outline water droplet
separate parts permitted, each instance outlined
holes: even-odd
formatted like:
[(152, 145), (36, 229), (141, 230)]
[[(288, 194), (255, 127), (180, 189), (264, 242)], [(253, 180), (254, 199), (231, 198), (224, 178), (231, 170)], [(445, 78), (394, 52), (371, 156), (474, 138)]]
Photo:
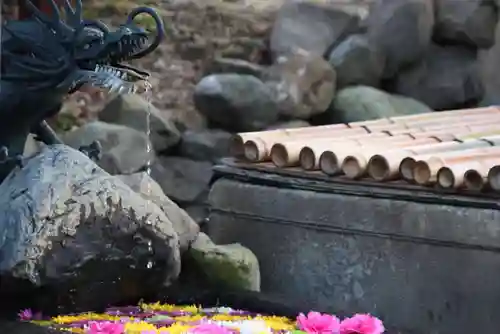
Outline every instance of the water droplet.
[[(147, 103), (146, 124), (146, 130), (147, 144), (146, 148), (148, 159), (146, 163), (146, 172), (149, 177), (151, 177), (151, 166), (153, 162), (151, 158), (155, 155), (152, 152), (153, 150), (151, 142), (151, 115), (152, 91), (152, 87), (150, 83), (146, 81), (145, 84), (145, 91), (143, 95)], [(152, 200), (149, 199), (151, 195), (151, 186), (148, 181), (147, 191), (148, 201), (148, 206)], [(151, 221), (148, 220), (146, 224), (151, 225)]]

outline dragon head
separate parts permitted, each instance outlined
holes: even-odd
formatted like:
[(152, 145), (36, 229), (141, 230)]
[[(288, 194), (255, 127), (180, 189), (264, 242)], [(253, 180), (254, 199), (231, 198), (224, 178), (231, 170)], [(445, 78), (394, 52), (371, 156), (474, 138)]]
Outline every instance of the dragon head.
[[(162, 20), (154, 10), (148, 7), (140, 7), (133, 10), (129, 15), (126, 22), (112, 31), (102, 22), (82, 19), (82, 0), (76, 0), (74, 8), (68, 0), (64, 1), (64, 21), (54, 0), (47, 0), (51, 7), (53, 16), (42, 12), (28, 0), (24, 0), (33, 15), (29, 20), (7, 22), (2, 26), (1, 73), (1, 80), (13, 83), (21, 83), (27, 90), (49, 88), (63, 94), (70, 94), (83, 85), (88, 84), (120, 93), (133, 93), (150, 74), (122, 63), (126, 61), (143, 57), (156, 49), (164, 37), (164, 28)], [(134, 24), (134, 18), (143, 13), (150, 15), (156, 24), (156, 35), (151, 38), (147, 31)]]

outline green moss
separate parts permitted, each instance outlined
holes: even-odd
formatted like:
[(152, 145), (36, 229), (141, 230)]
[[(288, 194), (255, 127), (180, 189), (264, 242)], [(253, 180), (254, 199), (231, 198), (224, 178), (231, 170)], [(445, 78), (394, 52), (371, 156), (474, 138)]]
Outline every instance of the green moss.
[(227, 259), (225, 254), (214, 255), (205, 253), (191, 248), (190, 254), (195, 262), (196, 262), (207, 276), (211, 283), (225, 286), (229, 288), (240, 289), (251, 289), (251, 282), (246, 278), (250, 275), (250, 270), (246, 264), (242, 262), (237, 264)]
[(69, 113), (59, 113), (53, 120), (53, 125), (55, 129), (53, 129), (57, 132), (65, 132), (71, 130), (74, 126), (78, 126), (79, 124), (78, 118)]
[(154, 31), (156, 29), (156, 25), (154, 19), (149, 15), (138, 15), (134, 20), (134, 22), (145, 29), (150, 31)]

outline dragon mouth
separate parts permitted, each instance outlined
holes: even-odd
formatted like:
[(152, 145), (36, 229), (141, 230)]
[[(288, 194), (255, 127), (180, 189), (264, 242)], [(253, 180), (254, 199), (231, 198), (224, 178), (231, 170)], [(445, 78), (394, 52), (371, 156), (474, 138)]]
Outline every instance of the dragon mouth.
[(105, 65), (101, 65), (97, 64), (95, 68), (94, 72), (103, 72), (113, 76), (117, 78), (131, 83), (148, 79), (149, 75), (148, 73), (139, 70), (132, 67), (120, 64)]
[(113, 63), (114, 64), (107, 65), (99, 64), (95, 67), (94, 72), (98, 76), (92, 81), (92, 85), (107, 89), (112, 92), (116, 91), (119, 93), (132, 93), (143, 92), (151, 88), (148, 81), (149, 73), (137, 69), (123, 64)]

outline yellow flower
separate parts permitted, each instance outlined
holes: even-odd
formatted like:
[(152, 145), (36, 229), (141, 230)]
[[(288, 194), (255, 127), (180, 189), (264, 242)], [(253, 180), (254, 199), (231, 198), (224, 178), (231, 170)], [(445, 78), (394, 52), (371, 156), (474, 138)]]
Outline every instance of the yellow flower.
[(125, 326), (125, 333), (128, 334), (139, 334), (143, 332), (144, 331), (156, 331), (156, 327), (152, 324), (145, 322), (141, 321), (141, 322), (130, 323), (126, 323)]
[(34, 320), (30, 321), (30, 322), (39, 326), (48, 326), (52, 325), (53, 322), (52, 321), (44, 320)]
[(94, 321), (99, 320), (116, 321), (120, 319), (120, 317), (105, 314), (85, 313), (83, 314), (75, 315), (57, 316), (52, 318), (51, 320), (56, 323), (59, 324), (63, 324), (81, 321)]
[(204, 316), (202, 315), (194, 315), (192, 316), (179, 316), (175, 317), (175, 321), (178, 322), (185, 322), (183, 323), (189, 322), (193, 322), (198, 321), (204, 318)]
[(85, 332), (87, 331), (81, 328), (64, 328), (60, 330), (62, 331), (66, 331), (72, 333), (83, 334), (87, 333)]
[(249, 316), (234, 315), (220, 314), (216, 314), (218, 315), (214, 315), (211, 319), (215, 321), (238, 321), (249, 320), (253, 318)]
[(269, 327), (274, 330), (282, 330), (289, 331), (295, 329), (295, 324), (289, 319), (285, 317), (269, 316), (259, 316), (254, 319), (259, 320), (263, 320), (266, 324)]
[(198, 313), (200, 309), (200, 307), (195, 305), (181, 305), (161, 304), (158, 301), (157, 303), (149, 304), (144, 303), (140, 304), (140, 306), (143, 310), (154, 311), (180, 312)]
[(193, 328), (193, 326), (181, 324), (176, 323), (168, 327), (163, 327), (158, 329), (158, 333), (167, 332), (169, 333), (167, 334), (182, 334), (188, 332), (189, 329)]

